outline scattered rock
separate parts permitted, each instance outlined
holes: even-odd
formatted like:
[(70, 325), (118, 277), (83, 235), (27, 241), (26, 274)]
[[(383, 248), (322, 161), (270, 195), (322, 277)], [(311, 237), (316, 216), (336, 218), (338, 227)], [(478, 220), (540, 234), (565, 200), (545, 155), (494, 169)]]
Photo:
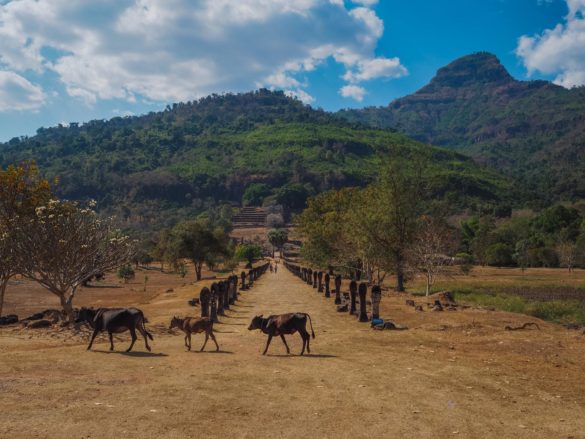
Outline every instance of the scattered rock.
[(349, 308), (349, 304), (345, 304), (343, 305), (337, 306), (337, 312), (348, 312)]
[(530, 326), (536, 327), (539, 331), (540, 329), (540, 328), (538, 324), (533, 322), (527, 322), (520, 326), (511, 326), (507, 325), (504, 330), (513, 331), (526, 329)]
[(173, 293), (174, 291), (174, 289), (172, 288), (167, 289), (165, 292), (168, 293)]
[(443, 307), (440, 301), (436, 299), (434, 305), (432, 305), (431, 311), (439, 312), (444, 311)]
[(51, 327), (54, 323), (52, 321), (45, 319), (41, 319), (43, 320), (39, 320), (27, 321), (25, 325), (28, 329), (32, 329), (47, 328)]
[(188, 303), (189, 305), (195, 307), (193, 306), (198, 306), (200, 303), (200, 299), (198, 298), (194, 298), (188, 301)]
[(18, 316), (13, 314), (2, 317), (0, 317), (0, 326), (9, 325), (13, 324), (18, 323)]
[(397, 324), (391, 321), (384, 321), (380, 324), (376, 325), (372, 324), (372, 329), (379, 330), (406, 330), (409, 328), (405, 326)]
[(419, 312), (423, 312), (423, 307), (420, 305), (416, 305), (414, 308), (414, 310)]
[(415, 307), (415, 303), (414, 300), (408, 299), (407, 299), (405, 303), (408, 307), (409, 306)]

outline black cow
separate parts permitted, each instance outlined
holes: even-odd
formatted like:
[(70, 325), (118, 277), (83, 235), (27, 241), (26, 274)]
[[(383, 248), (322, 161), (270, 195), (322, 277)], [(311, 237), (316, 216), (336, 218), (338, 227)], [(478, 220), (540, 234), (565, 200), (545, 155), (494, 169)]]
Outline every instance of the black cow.
[(110, 342), (110, 350), (114, 350), (113, 337), (113, 333), (121, 333), (130, 330), (132, 341), (126, 352), (130, 352), (137, 338), (136, 333), (136, 329), (140, 332), (144, 338), (147, 350), (152, 351), (148, 343), (147, 337), (153, 340), (153, 336), (147, 331), (144, 325), (146, 320), (142, 311), (136, 308), (100, 308), (96, 309), (90, 308), (82, 308), (79, 313), (75, 323), (87, 322), (94, 331), (91, 337), (87, 350), (91, 349), (93, 343), (96, 336), (102, 331), (108, 331)]
[(268, 335), (267, 343), (263, 355), (265, 355), (271, 342), (273, 336), (280, 336), (286, 348), (287, 353), (291, 354), (285, 339), (284, 335), (293, 334), (298, 331), (303, 341), (303, 346), (300, 355), (303, 355), (306, 347), (309, 354), (310, 352), (310, 337), (306, 329), (307, 317), (311, 326), (311, 334), (314, 339), (315, 337), (310, 316), (305, 313), (288, 313), (279, 315), (272, 315), (266, 318), (261, 315), (253, 318), (249, 326), (248, 330), (260, 329), (264, 333)]

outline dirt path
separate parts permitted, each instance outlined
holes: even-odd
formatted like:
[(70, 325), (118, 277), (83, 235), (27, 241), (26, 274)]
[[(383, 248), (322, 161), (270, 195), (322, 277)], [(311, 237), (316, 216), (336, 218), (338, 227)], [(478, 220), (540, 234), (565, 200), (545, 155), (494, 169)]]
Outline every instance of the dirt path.
[[(0, 332), (0, 437), (100, 438), (111, 437), (230, 437), (238, 438), (325, 437), (450, 437), (483, 438), (585, 437), (585, 404), (582, 379), (574, 381), (582, 367), (583, 344), (553, 332), (547, 335), (547, 343), (565, 343), (561, 356), (550, 364), (536, 363), (547, 355), (548, 344), (538, 348), (527, 333), (506, 334), (510, 341), (532, 350), (525, 354), (515, 347), (512, 370), (498, 355), (499, 343), (490, 338), (473, 337), (463, 332), (440, 332), (418, 328), (402, 332), (375, 332), (347, 315), (335, 312), (333, 303), (283, 269), (276, 274), (266, 273), (215, 328), (222, 352), (186, 352), (182, 336), (166, 334), (159, 329), (150, 354), (144, 352), (143, 343), (137, 342), (134, 354), (109, 353), (104, 339), (95, 346), (95, 352), (86, 352), (84, 344), (47, 339), (20, 339)], [(305, 311), (312, 317), (317, 339), (311, 341), (312, 355), (300, 357), (300, 336), (288, 337), (292, 355), (288, 357), (280, 340), (274, 339), (267, 356), (261, 356), (267, 338), (258, 332), (248, 332), (247, 327), (254, 314)], [(191, 285), (143, 306), (152, 327), (167, 325), (171, 315), (192, 312), (185, 299), (195, 295)], [(389, 298), (382, 311), (407, 319), (408, 315)], [(438, 316), (427, 314), (433, 325), (451, 317), (451, 312)], [(117, 350), (125, 349), (127, 341), (117, 342)], [(193, 339), (193, 346), (199, 348), (202, 336)], [(557, 380), (548, 381), (556, 372)]]

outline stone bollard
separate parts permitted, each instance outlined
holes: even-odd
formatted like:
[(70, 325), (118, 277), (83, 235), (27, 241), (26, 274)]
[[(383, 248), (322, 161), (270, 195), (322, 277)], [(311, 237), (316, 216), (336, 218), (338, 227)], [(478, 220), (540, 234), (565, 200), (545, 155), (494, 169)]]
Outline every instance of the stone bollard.
[(374, 285), (371, 289), (371, 293), (372, 313), (372, 319), (379, 319), (379, 307), (381, 299), (381, 287), (378, 285)]
[(326, 298), (330, 298), (331, 297), (330, 290), (330, 277), (329, 273), (326, 273), (324, 279), (325, 277), (325, 296)]
[(254, 272), (253, 270), (249, 270), (248, 275), (248, 286), (250, 289), (253, 285), (255, 280), (254, 276)]
[(209, 317), (209, 310), (211, 295), (209, 288), (205, 287), (203, 287), (200, 292), (201, 317)]
[(350, 283), (350, 305), (349, 314), (351, 315), (355, 315), (356, 313), (356, 302), (357, 286), (357, 282), (353, 279)]
[(222, 292), (223, 296), (224, 309), (229, 310), (230, 308), (230, 294), (229, 282), (226, 280), (220, 282), (220, 291)]
[(223, 296), (222, 292), (218, 284), (218, 283), (213, 282), (211, 286), (212, 295), (214, 295), (216, 299), (216, 309), (217, 315), (221, 315), (221, 316), (225, 315), (224, 309)]
[(233, 293), (234, 301), (237, 301), (238, 295), (238, 277), (237, 275), (233, 275), (232, 278), (233, 289)]
[(217, 296), (213, 293), (215, 292), (211, 292), (210, 307), (210, 320), (214, 322), (214, 323), (218, 323), (219, 322), (218, 318), (217, 309)]
[(247, 289), (246, 280), (246, 274), (243, 270), (241, 273), (241, 290), (245, 290)]
[(361, 282), (359, 286), (360, 308), (359, 317), (359, 321), (362, 322), (368, 322), (369, 320), (367, 313), (366, 302), (367, 289), (367, 285), (365, 282)]
[(334, 303), (338, 305), (341, 304), (341, 288), (342, 280), (341, 275), (337, 275), (335, 278), (335, 299)]
[(318, 273), (319, 272), (315, 271), (313, 273), (313, 281), (312, 279), (313, 288), (315, 288), (316, 290), (317, 286)]
[(323, 273), (324, 272), (320, 271), (318, 273), (318, 292), (323, 292)]
[(312, 281), (313, 275), (312, 269), (309, 268), (308, 271), (307, 284), (312, 285), (313, 279)]

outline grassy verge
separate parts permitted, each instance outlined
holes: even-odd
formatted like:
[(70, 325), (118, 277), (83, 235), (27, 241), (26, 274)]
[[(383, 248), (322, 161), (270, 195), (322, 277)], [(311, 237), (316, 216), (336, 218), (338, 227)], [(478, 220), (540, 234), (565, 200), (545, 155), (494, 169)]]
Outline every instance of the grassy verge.
[(562, 324), (576, 323), (577, 324), (585, 324), (585, 308), (582, 302), (575, 300), (530, 300), (516, 295), (501, 293), (482, 293), (467, 289), (454, 289), (453, 292), (456, 300), (464, 303), (483, 306), (493, 307), (500, 310), (517, 313), (525, 314), (549, 321)]

